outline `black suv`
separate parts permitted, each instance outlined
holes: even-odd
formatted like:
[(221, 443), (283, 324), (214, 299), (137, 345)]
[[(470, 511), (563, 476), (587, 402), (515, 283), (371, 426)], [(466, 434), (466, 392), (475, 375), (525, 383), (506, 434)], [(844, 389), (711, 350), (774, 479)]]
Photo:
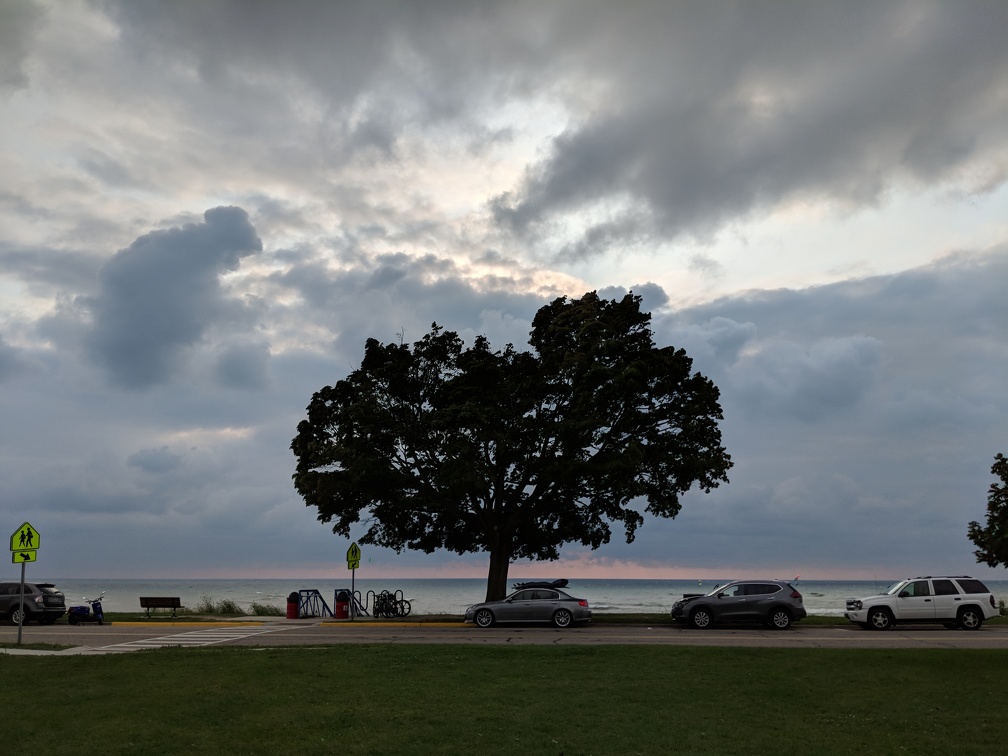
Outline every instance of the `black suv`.
[(676, 622), (684, 621), (697, 628), (705, 629), (718, 622), (758, 622), (775, 629), (787, 629), (793, 621), (801, 620), (807, 616), (801, 593), (788, 582), (779, 580), (743, 580), (730, 582), (705, 595), (686, 595), (672, 606), (671, 617)]
[[(42, 624), (52, 624), (66, 613), (65, 595), (49, 583), (26, 583), (24, 585), (24, 617), (20, 624), (26, 624), (31, 620), (36, 620)], [(21, 604), (21, 582), (0, 582), (0, 618), (6, 618), (14, 624), (19, 624)]]

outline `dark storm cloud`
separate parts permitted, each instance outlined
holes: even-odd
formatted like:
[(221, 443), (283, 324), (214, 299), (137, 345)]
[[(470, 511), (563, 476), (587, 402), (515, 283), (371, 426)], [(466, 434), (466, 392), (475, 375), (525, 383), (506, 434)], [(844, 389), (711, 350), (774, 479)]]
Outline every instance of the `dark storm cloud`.
[(129, 456), (126, 461), (128, 466), (140, 469), (145, 472), (158, 474), (170, 472), (179, 468), (182, 463), (182, 456), (169, 451), (168, 447), (162, 447), (158, 449), (149, 449), (141, 450)]
[(19, 2), (8, 2), (0, 3), (0, 91), (26, 86), (29, 78), (25, 65), (25, 60), (32, 47), (33, 39), (43, 17), (43, 11), (29, 0), (23, 0)]
[(736, 461), (729, 484), (707, 497), (691, 497), (677, 525), (654, 523), (656, 544), (664, 533), (677, 553), (692, 552), (691, 542), (704, 542), (713, 566), (731, 564), (743, 567), (764, 562), (782, 533), (788, 533), (787, 563), (866, 565), (881, 569), (923, 569), (937, 561), (951, 569), (965, 569), (973, 562), (964, 524), (982, 512), (990, 460), (1003, 447), (1008, 408), (1001, 385), (1008, 370), (1008, 308), (1001, 283), (1008, 278), (1008, 250), (978, 256), (959, 255), (903, 273), (798, 290), (751, 292), (655, 317), (658, 338), (686, 349), (698, 370), (712, 378), (722, 393), (724, 442)]
[(0, 268), (4, 273), (15, 277), (31, 291), (51, 296), (52, 288), (79, 293), (90, 291), (93, 287), (97, 272), (101, 264), (101, 257), (79, 250), (64, 250), (48, 248), (12, 248), (0, 243)]
[(1008, 252), (987, 255), (949, 257), (933, 265), (895, 274), (799, 290), (754, 292), (723, 299), (658, 320), (667, 337), (693, 355), (701, 369), (718, 378), (728, 402), (739, 402), (735, 409), (756, 420), (796, 418), (809, 423), (834, 413), (845, 413), (848, 418), (855, 405), (867, 408), (866, 423), (941, 424), (953, 416), (968, 425), (974, 424), (990, 402), (992, 377), (1002, 365), (1008, 371), (1008, 352), (1004, 340), (1008, 309), (999, 281), (1008, 279)]
[(853, 336), (841, 339), (821, 339), (806, 348), (785, 340), (764, 344), (755, 354), (743, 358), (736, 366), (738, 381), (735, 386), (746, 409), (760, 414), (781, 417), (793, 415), (807, 421), (820, 420), (824, 415), (845, 411), (865, 396), (871, 385), (880, 359), (881, 346), (876, 339), (862, 336)]
[[(1008, 103), (1001, 92), (1008, 73), (1008, 5), (997, 3), (725, 3), (716, 15), (701, 4), (650, 4), (612, 22), (618, 42), (598, 49), (588, 41), (610, 100), (605, 110), (579, 121), (555, 139), (549, 154), (528, 172), (520, 188), (493, 201), (499, 221), (525, 234), (548, 233), (551, 221), (599, 202), (617, 203), (603, 237), (566, 245), (561, 253), (598, 254), (617, 244), (616, 229), (628, 243), (645, 234), (669, 239), (682, 235), (708, 237), (729, 221), (797, 201), (859, 206), (878, 202), (888, 190), (905, 183), (947, 181), (977, 192), (992, 189), (1008, 177)], [(635, 53), (616, 62), (614, 53), (627, 53), (632, 39)], [(590, 41), (604, 26), (587, 29)], [(620, 210), (627, 196), (635, 210)]]
[[(803, 202), (850, 209), (883, 203), (893, 191), (930, 182), (972, 193), (993, 190), (1008, 177), (1008, 106), (1000, 90), (1008, 72), (1008, 5), (988, 2), (781, 2), (723, 2), (716, 13), (701, 2), (636, 3), (632, 9), (604, 2), (358, 3), (295, 1), (281, 4), (209, 0), (198, 3), (104, 3), (121, 32), (124, 85), (145, 89), (149, 71), (157, 70), (160, 100), (184, 116), (187, 155), (194, 138), (217, 171), (231, 174), (237, 163), (262, 176), (294, 173), (320, 197), (347, 202), (339, 168), (405, 162), (425, 150), (415, 140), (452, 132), (468, 155), (522, 133), (510, 124), (500, 128), (485, 119), (495, 109), (554, 103), (564, 129), (539, 146), (539, 158), (514, 186), (485, 200), (501, 229), (535, 250), (568, 262), (683, 237), (712, 238), (728, 225)], [(148, 185), (176, 168), (165, 163), (136, 176), (141, 160), (122, 165), (122, 150), (94, 150), (80, 158), (88, 171), (108, 182)], [(370, 203), (366, 190), (352, 187), (362, 205)], [(255, 149), (254, 166), (237, 158)], [(151, 141), (145, 152), (159, 154), (162, 143)], [(224, 133), (228, 139), (202, 143), (209, 135)]]
[[(722, 392), (724, 442), (735, 461), (730, 484), (704, 496), (691, 491), (676, 522), (649, 521), (633, 545), (610, 543), (599, 557), (696, 569), (819, 564), (834, 577), (862, 567), (968, 571), (974, 565), (963, 524), (982, 516), (991, 459), (1004, 446), (1008, 257), (1003, 242), (1008, 5), (990, 2), (606, 2), (602, 0), (370, 1), (48, 2), (42, 15), (26, 0), (0, 9), (0, 267), (0, 476), (4, 517), (48, 517), (52, 574), (151, 574), (332, 565), (335, 539), (292, 490), (290, 441), (313, 393), (359, 366), (366, 339), (415, 342), (437, 321), (471, 343), (477, 334), (524, 348), (534, 312), (557, 296), (640, 294), (659, 343), (683, 347)], [(812, 238), (799, 271), (788, 266), (746, 221), (767, 225), (784, 246)], [(453, 555), (380, 554), (405, 569), (453, 564)], [(820, 286), (850, 270), (897, 271), (916, 264), (912, 271)], [(691, 237), (738, 242), (683, 250)], [(927, 266), (955, 245), (976, 251)], [(794, 289), (738, 292), (739, 286), (775, 286), (783, 279)], [(190, 212), (225, 203), (247, 208), (217, 208), (194, 224)], [(821, 220), (822, 252), (808, 229)], [(82, 541), (116, 548), (79, 550)]]
[(217, 361), (216, 376), (223, 386), (239, 389), (263, 389), (268, 385), (269, 377), (270, 349), (266, 343), (234, 343), (224, 348)]
[(244, 210), (232, 207), (218, 207), (204, 212), (204, 222), (148, 233), (117, 253), (102, 267), (99, 278), (99, 292), (92, 302), (94, 323), (87, 345), (93, 357), (108, 370), (115, 382), (130, 388), (145, 388), (167, 380), (177, 368), (176, 362), (186, 349), (197, 343), (214, 323), (231, 319), (243, 309), (242, 303), (226, 295), (220, 281), (221, 275), (238, 269), (242, 258), (260, 251), (262, 245)]
[(24, 360), (19, 350), (7, 344), (2, 335), (0, 335), (0, 384), (2, 384), (7, 378), (24, 369)]

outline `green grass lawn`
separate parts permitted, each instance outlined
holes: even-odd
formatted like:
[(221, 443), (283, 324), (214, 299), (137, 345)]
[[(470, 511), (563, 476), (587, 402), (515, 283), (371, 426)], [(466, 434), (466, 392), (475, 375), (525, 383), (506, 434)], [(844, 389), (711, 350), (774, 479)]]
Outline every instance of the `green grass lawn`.
[(993, 650), (844, 650), (602, 646), (530, 647), (386, 644), (303, 647), (168, 649), (99, 656), (0, 656), (0, 709), (28, 728), (14, 740), (34, 752), (44, 753), (387, 754), (413, 753), (548, 754), (801, 754), (996, 753), (1005, 750), (1008, 652)]

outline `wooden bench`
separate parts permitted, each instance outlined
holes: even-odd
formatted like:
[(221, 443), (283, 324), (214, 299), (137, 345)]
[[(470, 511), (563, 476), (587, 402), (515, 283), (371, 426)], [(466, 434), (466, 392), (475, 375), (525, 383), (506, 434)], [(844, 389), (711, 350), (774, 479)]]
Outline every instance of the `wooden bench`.
[(182, 607), (180, 597), (149, 596), (145, 597), (143, 596), (139, 598), (141, 607), (146, 609), (147, 616), (150, 617), (150, 609), (172, 609), (172, 617), (176, 617), (176, 610)]

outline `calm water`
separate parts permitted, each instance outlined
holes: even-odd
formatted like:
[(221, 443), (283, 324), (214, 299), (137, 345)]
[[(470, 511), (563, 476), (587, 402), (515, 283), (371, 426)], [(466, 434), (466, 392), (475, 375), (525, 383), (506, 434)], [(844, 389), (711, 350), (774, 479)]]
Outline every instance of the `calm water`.
[[(332, 609), (335, 590), (350, 589), (350, 581), (315, 579), (184, 580), (51, 579), (66, 595), (68, 605), (75, 603), (83, 596), (94, 596), (105, 590), (104, 610), (111, 612), (139, 611), (139, 596), (179, 596), (184, 606), (194, 608), (206, 598), (215, 603), (227, 599), (246, 609), (253, 603), (273, 605), (285, 610), (287, 595), (302, 589), (317, 589)], [(666, 613), (684, 593), (703, 593), (728, 580), (668, 580), (572, 579), (567, 591), (576, 596), (587, 598), (594, 612)], [(414, 614), (462, 614), (468, 605), (484, 600), (486, 579), (357, 579), (354, 586), (364, 602), (370, 592), (399, 591), (411, 602)], [(798, 581), (794, 584), (802, 593), (806, 610), (815, 615), (842, 615), (846, 597), (861, 597), (881, 592), (898, 578), (886, 581)], [(1008, 581), (987, 581), (997, 600), (1008, 600)]]

